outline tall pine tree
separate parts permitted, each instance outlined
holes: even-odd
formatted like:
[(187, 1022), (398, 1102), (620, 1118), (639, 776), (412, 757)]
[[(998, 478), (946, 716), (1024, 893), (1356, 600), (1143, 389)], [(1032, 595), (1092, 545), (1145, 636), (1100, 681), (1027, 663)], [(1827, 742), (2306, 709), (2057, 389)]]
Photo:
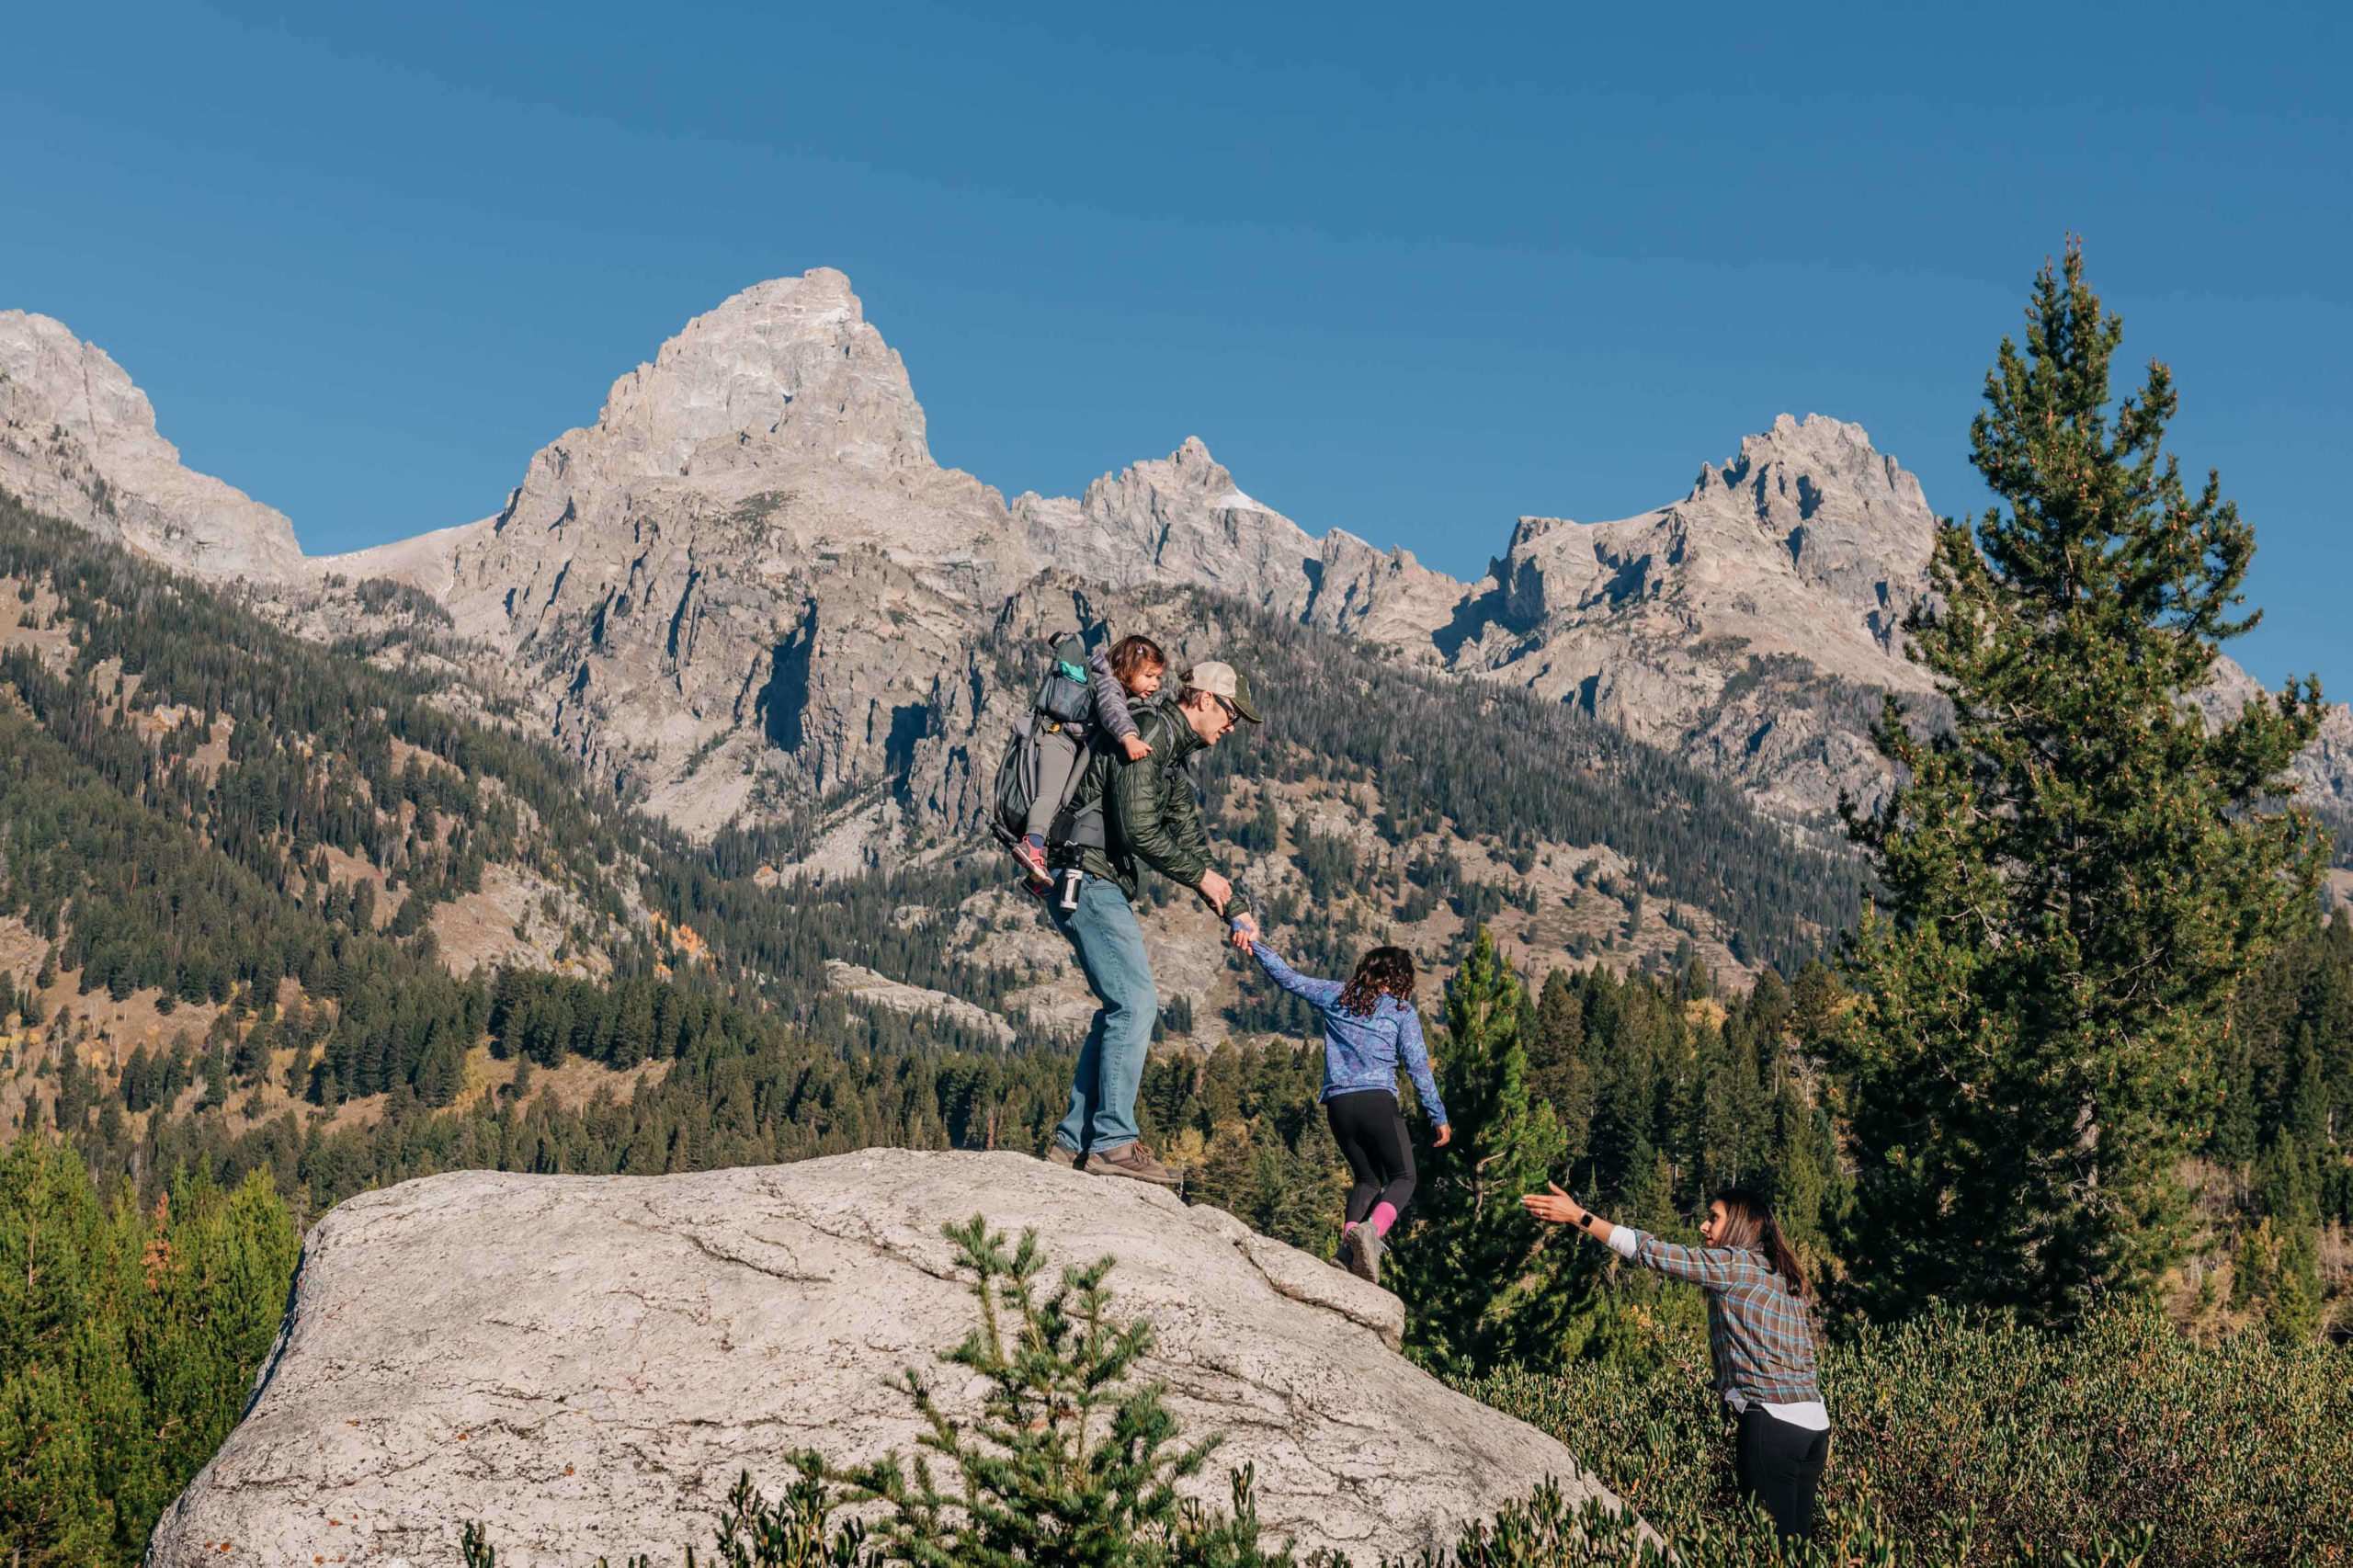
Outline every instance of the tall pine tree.
[(2213, 680), (2220, 642), (2255, 624), (2234, 617), (2255, 539), (2212, 475), (2193, 494), (2162, 443), (2177, 399), (2166, 368), (2153, 362), (2139, 393), (2111, 405), (2109, 369), (2121, 330), (2086, 285), (2075, 245), (2037, 278), (2023, 353), (2006, 338), (1972, 429), (1972, 460), (1999, 501), (1974, 524), (1943, 523), (1931, 564), (1932, 595), (1906, 622), (1916, 652), (1955, 706), (1952, 730), (1923, 740), (1890, 703), (1876, 737), (1901, 781), (1878, 812), (1847, 813), (1884, 888), (1847, 953), (1857, 1002), (1832, 1030), (1858, 1167), (1848, 1258), (1865, 1306), (1888, 1313), (1936, 1300), (2014, 1308), (2033, 1320), (2067, 1320), (2104, 1295), (2145, 1289), (2178, 1254), (2185, 1202), (2175, 1166), (2198, 1145), (2215, 1109), (2215, 1059), (2240, 982), (2311, 904), (2325, 846), (2305, 815), (2277, 808), (2289, 762), (2314, 733), (2322, 706), (2316, 683), (2294, 683), (2211, 726), (2193, 699)]
[(1430, 1152), (1415, 1203), (1412, 1234), (1390, 1255), (1387, 1281), (1407, 1306), (1411, 1351), (1427, 1364), (1449, 1372), (1475, 1373), (1508, 1361), (1538, 1367), (1558, 1359), (1572, 1298), (1556, 1285), (1570, 1238), (1552, 1237), (1522, 1210), (1518, 1198), (1559, 1176), (1566, 1144), (1552, 1107), (1531, 1098), (1522, 1023), (1531, 1013), (1522, 983), (1483, 925), (1447, 989), (1448, 1025), (1437, 1072), (1453, 1131), (1449, 1146)]

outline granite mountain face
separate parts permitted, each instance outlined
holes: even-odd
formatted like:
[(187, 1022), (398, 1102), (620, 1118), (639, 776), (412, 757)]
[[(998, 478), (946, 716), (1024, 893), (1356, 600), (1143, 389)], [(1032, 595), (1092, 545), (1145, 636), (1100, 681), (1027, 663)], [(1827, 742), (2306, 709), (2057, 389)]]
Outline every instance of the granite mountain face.
[[(535, 673), (524, 685), (555, 732), (593, 767), (691, 831), (706, 832), (767, 801), (755, 792), (765, 780), (789, 799), (853, 790), (889, 772), (904, 775), (947, 696), (944, 682), (972, 639), (1034, 569), (996, 494), (969, 475), (934, 464), (903, 364), (869, 323), (841, 274), (823, 271), (755, 287), (694, 321), (654, 358), (616, 382), (596, 426), (569, 432), (538, 453), (502, 511), (447, 540), (446, 586), (434, 583), (463, 631)], [(354, 576), (374, 566), (365, 555), (348, 563)]]
[(1423, 567), (1403, 549), (1385, 552), (1338, 528), (1316, 540), (1290, 519), (1247, 496), (1198, 437), (1188, 437), (1168, 459), (1146, 460), (1094, 482), (1079, 500), (1019, 495), (1011, 509), (1037, 559), (1077, 576), (1114, 586), (1192, 585), (1231, 595), (1252, 605), (1404, 651), (1419, 651), (1455, 615), (1468, 590), (1454, 579)]
[[(284, 517), (176, 463), (140, 392), (110, 360), (44, 318), (0, 314), (0, 484), (146, 553), (210, 575), (310, 579), (314, 597), (289, 608), (298, 626), (328, 635), (366, 616), (349, 585), (391, 576), (438, 597), (480, 656), (461, 660), (476, 687), (502, 692), (602, 777), (692, 835), (816, 809), (833, 828), (813, 865), (879, 863), (969, 826), (1004, 733), (1027, 695), (980, 647), (993, 634), (1063, 622), (1100, 591), (1204, 588), (1380, 649), (1389, 658), (1566, 702), (1733, 781), (1776, 815), (1816, 823), (1841, 791), (1872, 797), (1886, 777), (1866, 732), (1884, 690), (1938, 705), (1897, 631), (1923, 587), (1935, 519), (1917, 482), (1853, 424), (1785, 415), (1701, 472), (1683, 499), (1634, 517), (1594, 524), (1528, 516), (1481, 581), (1462, 583), (1335, 528), (1319, 539), (1246, 494), (1199, 440), (1094, 482), (1079, 498), (1015, 497), (933, 460), (909, 376), (840, 272), (823, 269), (748, 288), (697, 319), (612, 388), (598, 420), (542, 448), (494, 517), (351, 555), (301, 560)], [(2302, 771), (2322, 805), (2353, 808), (2353, 720), (2340, 708)], [(2252, 686), (2226, 661), (2215, 699)]]
[(0, 484), (28, 506), (170, 565), (206, 575), (281, 583), (301, 579), (304, 564), (290, 519), (219, 480), (182, 466), (177, 449), (160, 437), (151, 401), (110, 357), (46, 315), (0, 310)]
[(1078, 498), (1015, 497), (933, 462), (908, 376), (840, 274), (824, 269), (749, 289), (696, 321), (615, 387), (596, 426), (568, 433), (538, 454), (501, 513), (472, 526), (332, 562), (343, 575), (402, 574), (444, 599), (462, 631), (529, 674), (518, 691), (589, 765), (692, 833), (819, 801), (868, 801), (858, 856), (921, 824), (954, 829), (979, 808), (976, 781), (1023, 694), (1001, 691), (972, 650), (985, 628), (1067, 619), (1078, 588), (1200, 587), (1376, 645), (1409, 664), (1531, 689), (1730, 773), (1784, 812), (1818, 814), (1843, 788), (1870, 793), (1879, 765), (1861, 732), (1877, 689), (1925, 687), (1896, 649), (1894, 627), (1918, 589), (1934, 523), (1917, 483), (1850, 425), (1784, 419), (1702, 475), (1681, 503), (1617, 523), (1525, 517), (1484, 580), (1464, 584), (1336, 528), (1319, 539), (1245, 493), (1199, 440), (1097, 481)]
[(1875, 712), (1877, 689), (1924, 695), (1929, 683), (1901, 653), (1900, 621), (1922, 590), (1936, 523), (1915, 477), (1872, 449), (1862, 427), (1812, 415), (1802, 423), (1783, 415), (1726, 462), (1703, 468), (1682, 501), (1628, 519), (1587, 525), (1550, 517), (1523, 517), (1481, 592), (1470, 631), (1451, 660), (1455, 666), (1565, 701), (1736, 779), (1770, 808), (1802, 818), (1823, 811), (1842, 789), (1863, 797), (1878, 792), (1881, 765), (1860, 727)]
[(968, 823), (1012, 706), (973, 646), (995, 625), (1069, 619), (1074, 587), (1201, 586), (1321, 626), (1411, 647), (1455, 615), (1463, 585), (1336, 530), (1321, 542), (1243, 493), (1199, 441), (1095, 483), (1080, 499), (1017, 498), (933, 461), (909, 379), (840, 273), (823, 269), (752, 288), (693, 322), (649, 363), (617, 381), (596, 426), (569, 432), (538, 454), (501, 512), (476, 524), (317, 563), (348, 580), (392, 574), (442, 598), (460, 631), (529, 675), (514, 688), (589, 766), (691, 833), (820, 801), (869, 798), (858, 841), (896, 838), (905, 812), (936, 826)]

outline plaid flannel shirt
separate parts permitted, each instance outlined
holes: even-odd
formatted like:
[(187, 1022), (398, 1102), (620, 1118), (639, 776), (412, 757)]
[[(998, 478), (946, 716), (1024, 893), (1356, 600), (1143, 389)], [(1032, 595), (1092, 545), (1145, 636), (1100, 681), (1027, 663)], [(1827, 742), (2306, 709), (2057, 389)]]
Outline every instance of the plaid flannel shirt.
[(1636, 1260), (1665, 1275), (1699, 1285), (1706, 1295), (1714, 1388), (1737, 1409), (1750, 1403), (1786, 1404), (1820, 1401), (1815, 1337), (1804, 1300), (1789, 1292), (1788, 1282), (1772, 1269), (1763, 1254), (1750, 1249), (1689, 1247), (1642, 1233), (1634, 1255)]

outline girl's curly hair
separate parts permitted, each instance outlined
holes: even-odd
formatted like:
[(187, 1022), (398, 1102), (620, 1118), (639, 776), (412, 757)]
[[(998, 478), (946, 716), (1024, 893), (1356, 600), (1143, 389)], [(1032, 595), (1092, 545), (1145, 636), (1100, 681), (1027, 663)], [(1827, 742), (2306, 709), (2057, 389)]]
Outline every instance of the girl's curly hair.
[(1406, 949), (1392, 945), (1372, 949), (1362, 957), (1350, 979), (1347, 982), (1334, 1004), (1338, 1009), (1358, 1016), (1370, 1016), (1382, 994), (1393, 996), (1403, 1006), (1411, 1006), (1415, 986), (1415, 971), (1412, 957)]

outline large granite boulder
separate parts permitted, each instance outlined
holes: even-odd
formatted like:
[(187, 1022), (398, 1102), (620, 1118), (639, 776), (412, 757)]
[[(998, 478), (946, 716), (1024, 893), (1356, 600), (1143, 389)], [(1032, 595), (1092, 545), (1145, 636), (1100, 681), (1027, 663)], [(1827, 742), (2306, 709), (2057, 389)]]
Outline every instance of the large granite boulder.
[(504, 1564), (582, 1563), (643, 1551), (666, 1563), (708, 1542), (716, 1507), (742, 1469), (774, 1490), (790, 1450), (813, 1446), (844, 1461), (909, 1448), (917, 1427), (904, 1395), (885, 1385), (909, 1365), (929, 1371), (950, 1415), (977, 1407), (978, 1381), (938, 1360), (975, 1322), (975, 1305), (940, 1223), (982, 1211), (1001, 1230), (1037, 1227), (1056, 1267), (1115, 1254), (1115, 1310), (1152, 1320), (1158, 1343), (1147, 1364), (1190, 1436), (1222, 1431), (1227, 1444), (1197, 1490), (1222, 1500), (1228, 1467), (1255, 1464), (1261, 1517), (1277, 1535), (1346, 1551), (1359, 1563), (1449, 1540), (1461, 1525), (1554, 1476), (1573, 1496), (1606, 1495), (1556, 1440), (1449, 1390), (1396, 1354), (1403, 1312), (1394, 1298), (1211, 1210), (1128, 1180), (1083, 1175), (1011, 1153), (869, 1152), (794, 1165), (640, 1179), (458, 1172), (353, 1198), (324, 1218), (307, 1242), (283, 1336), (247, 1416), (155, 1529), (150, 1563), (455, 1562), (462, 1522), (483, 1520)]

